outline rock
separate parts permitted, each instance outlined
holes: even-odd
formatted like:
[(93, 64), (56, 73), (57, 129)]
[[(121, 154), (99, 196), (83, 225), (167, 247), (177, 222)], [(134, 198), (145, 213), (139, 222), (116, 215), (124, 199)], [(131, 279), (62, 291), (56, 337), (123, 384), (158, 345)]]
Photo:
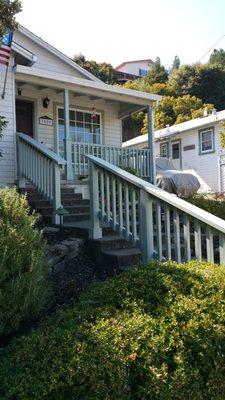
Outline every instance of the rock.
[(59, 232), (59, 229), (54, 227), (49, 227), (47, 226), (43, 228), (43, 232), (46, 234), (55, 234)]
[(56, 274), (64, 270), (66, 265), (65, 259), (56, 264), (52, 267), (52, 274)]
[(55, 253), (59, 255), (60, 257), (64, 257), (64, 256), (68, 255), (69, 251), (68, 247), (62, 244), (58, 244), (54, 246), (55, 250)]

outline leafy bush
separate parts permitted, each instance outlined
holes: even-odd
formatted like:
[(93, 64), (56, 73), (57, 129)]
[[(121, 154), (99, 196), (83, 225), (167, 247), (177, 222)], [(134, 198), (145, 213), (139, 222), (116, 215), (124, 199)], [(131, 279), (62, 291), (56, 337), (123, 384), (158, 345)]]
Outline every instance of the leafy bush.
[(13, 341), (3, 355), (0, 373), (2, 400), (16, 399), (49, 400), (113, 400), (117, 399), (124, 400), (222, 400), (225, 392), (225, 370), (224, 366), (225, 344), (225, 269), (221, 267), (204, 263), (192, 262), (186, 265), (180, 265), (170, 262), (162, 264), (153, 261), (147, 268), (141, 268), (120, 275), (104, 283), (94, 285), (85, 293), (77, 306), (60, 312), (43, 322), (41, 326), (29, 335)]
[(15, 189), (2, 189), (0, 192), (0, 288), (0, 335), (11, 333), (19, 329), (22, 323), (28, 321), (37, 315), (46, 302), (48, 295), (48, 286), (46, 278), (47, 272), (47, 266), (45, 258), (45, 247), (42, 235), (34, 226), (37, 218), (34, 214), (30, 215), (26, 197), (17, 193)]
[(225, 198), (224, 194), (218, 194), (213, 196), (215, 197), (207, 197), (207, 195), (202, 195), (198, 194), (200, 195), (195, 195), (194, 197), (186, 199), (186, 200), (195, 205), (207, 211), (220, 218), (225, 219)]

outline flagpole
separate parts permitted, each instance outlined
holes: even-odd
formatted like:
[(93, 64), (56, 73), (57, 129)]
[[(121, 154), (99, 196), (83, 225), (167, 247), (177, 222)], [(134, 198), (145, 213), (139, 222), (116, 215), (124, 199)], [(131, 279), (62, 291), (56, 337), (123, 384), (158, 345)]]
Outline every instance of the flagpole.
[(3, 100), (5, 98), (6, 88), (7, 77), (8, 73), (9, 64), (8, 62), (6, 69), (4, 82), (2, 96), (1, 96)]

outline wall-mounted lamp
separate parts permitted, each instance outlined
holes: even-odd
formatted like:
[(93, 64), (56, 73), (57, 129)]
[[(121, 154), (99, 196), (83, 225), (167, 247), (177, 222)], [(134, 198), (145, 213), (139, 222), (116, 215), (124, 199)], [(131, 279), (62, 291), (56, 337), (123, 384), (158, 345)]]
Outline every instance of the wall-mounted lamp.
[(20, 88), (17, 89), (18, 96), (21, 96), (22, 94), (22, 89)]
[(43, 106), (44, 108), (48, 108), (50, 101), (48, 97), (46, 96), (43, 100)]

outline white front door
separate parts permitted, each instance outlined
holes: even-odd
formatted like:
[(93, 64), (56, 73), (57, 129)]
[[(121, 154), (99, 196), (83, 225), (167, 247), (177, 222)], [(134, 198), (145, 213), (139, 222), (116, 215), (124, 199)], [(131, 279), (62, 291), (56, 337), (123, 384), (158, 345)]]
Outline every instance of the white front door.
[(173, 141), (171, 144), (171, 154), (172, 162), (175, 168), (179, 170), (182, 169), (181, 151), (181, 141), (179, 140), (177, 141)]

